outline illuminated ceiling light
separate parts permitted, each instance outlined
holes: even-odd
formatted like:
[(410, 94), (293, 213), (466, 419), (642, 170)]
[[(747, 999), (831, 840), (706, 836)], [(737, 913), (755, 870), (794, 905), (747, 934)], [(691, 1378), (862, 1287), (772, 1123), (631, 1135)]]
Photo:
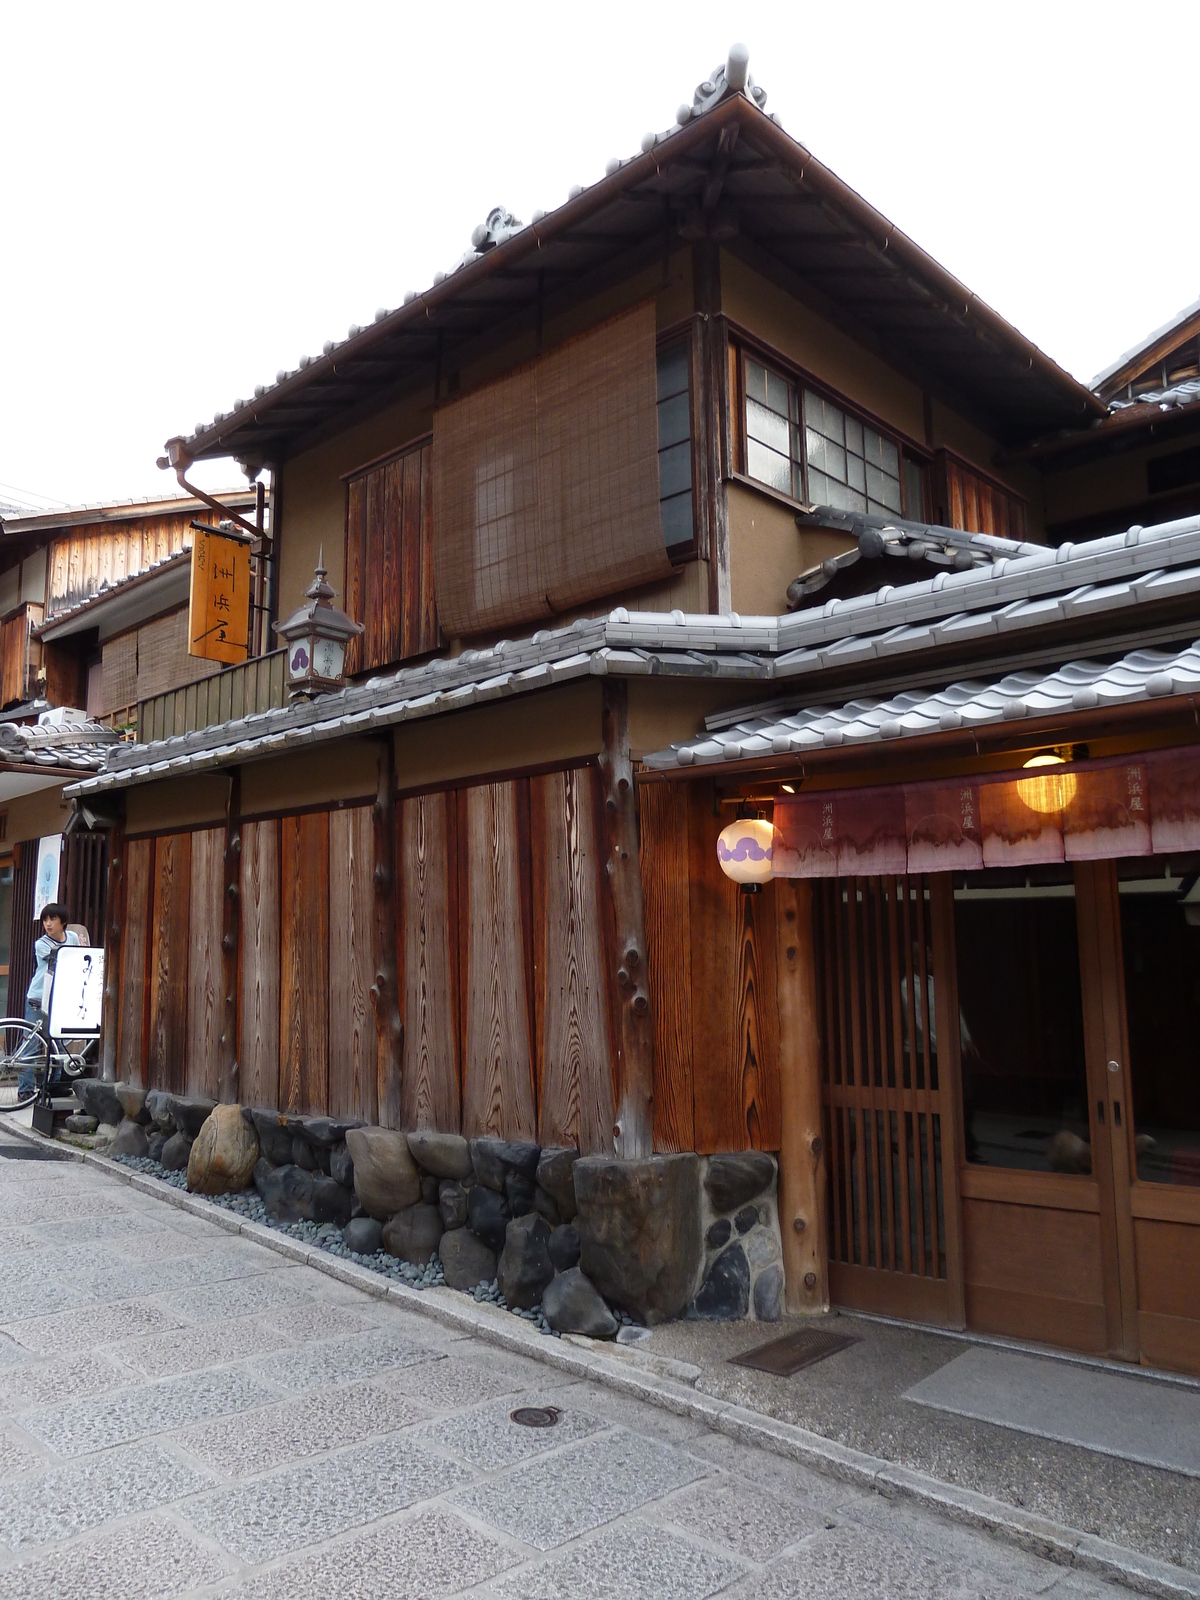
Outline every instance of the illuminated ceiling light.
[(723, 874), (752, 892), (771, 879), (773, 864), (773, 823), (761, 819), (739, 818), (721, 831), (717, 844), (718, 861)]
[(785, 783), (780, 786), (786, 794), (794, 794), (795, 792), (794, 786), (790, 784)]
[[(1050, 771), (1036, 777), (1017, 780), (1017, 792), (1022, 802), (1032, 810), (1045, 815), (1060, 813), (1069, 806), (1077, 791), (1077, 778), (1074, 773)], [(1055, 753), (1047, 752), (1032, 757), (1024, 763), (1024, 770), (1055, 768), (1064, 765), (1063, 757)]]

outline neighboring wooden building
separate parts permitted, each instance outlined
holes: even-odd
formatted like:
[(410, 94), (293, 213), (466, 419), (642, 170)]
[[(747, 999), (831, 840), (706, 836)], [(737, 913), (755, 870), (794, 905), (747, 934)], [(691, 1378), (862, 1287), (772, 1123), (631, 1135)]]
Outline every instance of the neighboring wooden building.
[[(140, 704), (220, 672), (218, 664), (188, 656), (186, 630), (193, 522), (213, 522), (211, 507), (195, 497), (174, 497), (93, 505), (29, 515), (13, 508), (0, 523), (0, 766), (12, 762), (0, 776), (0, 933), (8, 944), (8, 997), (19, 1016), (32, 967), (34, 867), (40, 839), (61, 837), (70, 813), (61, 793), (64, 782), (103, 763), (104, 745), (137, 732)], [(107, 834), (82, 830), (62, 838), (60, 897), (98, 942), (103, 936), (108, 861)], [(224, 496), (222, 503), (251, 517), (257, 512), (257, 491), (252, 488)], [(274, 703), (283, 703), (281, 679)]]
[[(1187, 1188), (1132, 1178), (1087, 1119), (1125, 1099), (1095, 1063), (1120, 1054), (1113, 986), (1115, 869), (1085, 868), (1086, 1094), (1065, 1131), (1096, 1154), (1097, 1174), (970, 1175), (954, 1036), (955, 865), (847, 854), (818, 893), (790, 880), (744, 896), (719, 869), (717, 835), (737, 815), (816, 786), (945, 779), (967, 790), (1057, 741), (1090, 742), (1107, 758), (1190, 740), (1191, 703), (1172, 675), (1197, 609), (1170, 538), (1048, 550), (1047, 521), (1096, 514), (1092, 481), (1043, 470), (1044, 440), (1105, 438), (1111, 411), (964, 289), (764, 115), (761, 96), (734, 61), (698, 90), (683, 123), (528, 227), (493, 211), (457, 269), (190, 437), (168, 442), (171, 464), (228, 456), (270, 476), (280, 615), (296, 607), (322, 552), (345, 609), (362, 627), (343, 692), (258, 710), (259, 662), (222, 673), (216, 700), (178, 691), (155, 712), (154, 743), (123, 746), (71, 792), (116, 828), (106, 1063), (121, 1078), (295, 1110), (568, 1144), (619, 1156), (755, 1148), (779, 1153), (789, 1304), (800, 1310), (835, 1301), (1195, 1368), (1200, 1315), (1169, 1286), (1167, 1261), (1196, 1262), (1200, 1227)], [(940, 701), (927, 745), (906, 737), (909, 706), (965, 672), (999, 686), (978, 718)], [(1096, 675), (1062, 665), (1085, 651), (1121, 656), (1142, 636), (1176, 653), (1166, 666)], [(788, 724), (791, 707), (846, 703), (817, 742)], [(1035, 673), (1079, 690), (1067, 714), (1042, 719)], [(906, 696), (859, 733), (855, 697), (879, 703), (902, 687)], [(886, 1035), (899, 1077), (859, 1080)], [(1015, 978), (1037, 986), (1022, 928), (1013, 926)], [(1129, 1285), (1135, 1259), (1158, 1285), (1143, 1306)], [(1017, 725), (994, 752), (975, 724)], [(1087, 597), (1127, 572), (1121, 596)]]

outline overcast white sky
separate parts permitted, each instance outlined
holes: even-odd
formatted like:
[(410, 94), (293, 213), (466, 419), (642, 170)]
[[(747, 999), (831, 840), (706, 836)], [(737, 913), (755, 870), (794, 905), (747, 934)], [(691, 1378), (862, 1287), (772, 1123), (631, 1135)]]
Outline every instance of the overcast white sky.
[[(424, 4), (255, 0), (187, 6), (160, 4), (0, 5), (0, 197), (4, 252), (0, 259), (0, 498), (71, 502), (164, 492), (175, 480), (154, 467), (162, 445), (347, 329), (455, 262), (491, 205), (504, 202), (522, 218), (563, 201), (571, 184), (599, 178), (609, 155), (633, 153), (646, 129), (671, 126), (676, 108), (740, 37), (751, 49), (751, 71), (790, 132), (1067, 369), (1085, 380), (1200, 293), (1194, 78), (1200, 43), (1200, 3), (1055, 0), (754, 3)], [(209, 485), (239, 481), (231, 463), (204, 471)]]

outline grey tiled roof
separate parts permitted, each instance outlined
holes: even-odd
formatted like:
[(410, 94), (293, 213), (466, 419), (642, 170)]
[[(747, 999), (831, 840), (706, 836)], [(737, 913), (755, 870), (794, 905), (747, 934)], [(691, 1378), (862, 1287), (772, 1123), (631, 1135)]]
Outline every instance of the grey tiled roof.
[(94, 773), (104, 769), (107, 754), (117, 743), (117, 735), (110, 729), (91, 720), (58, 726), (41, 723), (24, 725), (0, 724), (0, 763), (11, 766), (39, 767)]
[[(750, 685), (786, 681), (827, 666), (862, 660), (873, 662), (990, 633), (999, 639), (1078, 616), (1114, 617), (1158, 596), (1200, 593), (1200, 516), (1057, 549), (1029, 545), (968, 571), (944, 571), (927, 580), (778, 617), (636, 612), (619, 606), (606, 617), (582, 619), (568, 626), (385, 674), (332, 693), (149, 744), (114, 745), (104, 772), (75, 786), (73, 793), (128, 786), (171, 774), (205, 770), (483, 704), (588, 676), (713, 678)], [(736, 713), (723, 713), (709, 723), (736, 720)]]
[(96, 591), (66, 608), (54, 612), (37, 628), (32, 631), (38, 638), (99, 603), (127, 590), (143, 585), (150, 577), (167, 569), (178, 567), (191, 560), (191, 546), (186, 546), (179, 551), (155, 561), (126, 578), (102, 584)]
[(1083, 711), (1200, 690), (1200, 642), (1175, 652), (1136, 650), (1113, 664), (1074, 660), (1051, 672), (1018, 671), (991, 682), (968, 680), (937, 689), (907, 691), (890, 698), (854, 700), (844, 705), (803, 708), (775, 718), (755, 716), (652, 754), (644, 764), (655, 771), (767, 758), (841, 746), (880, 743), (1074, 710)]
[(1200, 378), (1192, 378), (1170, 387), (1142, 393), (1131, 399), (1115, 397), (1109, 402), (1111, 411), (1119, 411), (1149, 405), (1164, 411), (1176, 409), (1200, 402)]

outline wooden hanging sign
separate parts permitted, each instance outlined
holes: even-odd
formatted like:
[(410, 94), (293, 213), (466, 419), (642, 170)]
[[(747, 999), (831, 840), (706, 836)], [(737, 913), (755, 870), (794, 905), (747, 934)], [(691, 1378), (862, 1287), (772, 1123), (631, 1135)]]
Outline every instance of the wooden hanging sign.
[(247, 659), (251, 579), (250, 574), (250, 547), (246, 541), (215, 531), (202, 531), (196, 527), (192, 547), (188, 654), (223, 663), (238, 663)]

